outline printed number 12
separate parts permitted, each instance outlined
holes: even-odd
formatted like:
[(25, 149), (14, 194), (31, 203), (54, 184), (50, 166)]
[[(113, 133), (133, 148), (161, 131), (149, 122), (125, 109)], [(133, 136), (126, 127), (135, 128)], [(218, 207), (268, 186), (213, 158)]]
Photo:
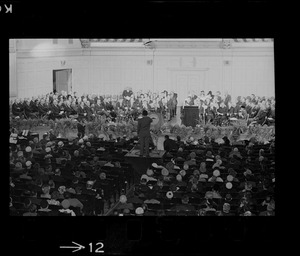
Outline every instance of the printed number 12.
[[(104, 244), (102, 242), (98, 242), (97, 244), (96, 242), (96, 246), (100, 245), (98, 246), (100, 247), (96, 248), (95, 253), (104, 253), (104, 250), (100, 250), (104, 247)], [(90, 249), (91, 254), (93, 251), (93, 247), (92, 249), (93, 245), (92, 243), (89, 243)]]

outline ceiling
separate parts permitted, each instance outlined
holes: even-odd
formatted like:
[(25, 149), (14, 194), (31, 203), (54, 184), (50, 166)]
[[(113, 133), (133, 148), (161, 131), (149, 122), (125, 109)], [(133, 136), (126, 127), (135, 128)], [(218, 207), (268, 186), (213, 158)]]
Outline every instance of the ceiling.
[(167, 39), (163, 38), (153, 39), (155, 38), (141, 39), (143, 38), (134, 39), (120, 38), (104, 39), (80, 39), (83, 48), (89, 48), (93, 45), (97, 45), (97, 47), (102, 46), (101, 44), (103, 43), (103, 46), (114, 46), (114, 44), (121, 46), (124, 44), (124, 46), (138, 44), (157, 43), (168, 45), (171, 43), (174, 44), (182, 44), (183, 42), (188, 43), (196, 44), (198, 43), (202, 44), (215, 43), (225, 42), (225, 41), (236, 44), (241, 43), (269, 42), (273, 42), (273, 38), (225, 38), (227, 39), (217, 38), (208, 39), (200, 38), (194, 38), (190, 39), (186, 38), (181, 38), (177, 39), (175, 38), (171, 38)]

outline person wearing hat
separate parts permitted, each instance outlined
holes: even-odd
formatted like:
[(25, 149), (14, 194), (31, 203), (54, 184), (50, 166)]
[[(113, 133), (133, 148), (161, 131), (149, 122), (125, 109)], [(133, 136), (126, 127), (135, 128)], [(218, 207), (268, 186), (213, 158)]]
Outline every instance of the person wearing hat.
[(220, 176), (220, 171), (217, 169), (216, 168), (213, 172), (213, 176), (212, 176), (207, 180), (210, 182), (223, 182), (223, 180)]
[(140, 157), (143, 157), (145, 151), (146, 157), (149, 157), (149, 144), (151, 135), (150, 134), (150, 126), (152, 122), (152, 120), (149, 116), (148, 118), (148, 114), (147, 110), (143, 110), (142, 114), (143, 116), (142, 118), (138, 119), (137, 134), (138, 132), (140, 147)]
[(143, 216), (144, 214), (144, 209), (141, 207), (139, 207), (135, 209), (135, 215), (138, 216)]
[(71, 205), (68, 199), (64, 199), (61, 203), (61, 207), (63, 208), (59, 209), (60, 216), (76, 216), (75, 212), (72, 210), (68, 208), (71, 206)]
[(224, 170), (225, 168), (222, 164), (222, 160), (221, 159), (217, 159), (215, 163), (213, 164), (212, 169), (215, 169), (216, 168), (220, 170)]
[(135, 209), (132, 203), (127, 202), (127, 198), (126, 195), (121, 195), (119, 201), (119, 205), (117, 207), (118, 210), (125, 209), (133, 210)]
[(38, 214), (36, 215), (41, 216), (52, 216), (53, 214), (51, 209), (49, 209), (49, 204), (47, 200), (46, 199), (42, 199), (40, 203), (40, 207), (37, 212)]
[(206, 163), (207, 162), (201, 162), (200, 165), (199, 170), (200, 174), (205, 173), (207, 172)]
[(185, 181), (183, 181), (183, 176), (181, 174), (177, 174), (179, 175), (176, 175), (176, 180), (174, 184), (178, 187), (185, 187), (187, 186), (187, 182)]
[[(237, 172), (232, 168), (230, 168), (232, 167), (228, 168), (228, 174), (227, 179), (229, 175), (233, 177), (233, 180), (229, 181), (231, 182), (238, 183), (239, 181), (239, 179), (235, 176), (237, 176)], [(231, 177), (230, 178), (231, 180)]]

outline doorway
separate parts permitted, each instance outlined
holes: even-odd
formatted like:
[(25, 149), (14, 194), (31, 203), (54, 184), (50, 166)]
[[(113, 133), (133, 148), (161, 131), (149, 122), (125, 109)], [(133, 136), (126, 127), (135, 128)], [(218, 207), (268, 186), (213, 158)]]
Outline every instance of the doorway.
[(174, 72), (175, 77), (174, 86), (175, 87), (177, 92), (178, 92), (178, 105), (181, 106), (184, 104), (184, 100), (187, 98), (188, 94), (192, 93), (199, 94), (201, 90), (205, 90), (205, 74), (206, 73), (201, 70), (196, 70), (198, 71), (180, 71)]
[(61, 69), (59, 70), (53, 70), (53, 92), (54, 90), (60, 94), (62, 90), (68, 93), (72, 91), (72, 69)]

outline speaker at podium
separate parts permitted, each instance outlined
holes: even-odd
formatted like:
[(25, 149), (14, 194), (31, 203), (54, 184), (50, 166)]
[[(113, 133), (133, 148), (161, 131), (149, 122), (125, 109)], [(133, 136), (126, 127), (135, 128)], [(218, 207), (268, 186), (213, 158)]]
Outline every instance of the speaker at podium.
[(183, 111), (183, 117), (182, 122), (185, 126), (189, 126), (194, 127), (199, 123), (199, 110), (198, 106), (184, 106)]

